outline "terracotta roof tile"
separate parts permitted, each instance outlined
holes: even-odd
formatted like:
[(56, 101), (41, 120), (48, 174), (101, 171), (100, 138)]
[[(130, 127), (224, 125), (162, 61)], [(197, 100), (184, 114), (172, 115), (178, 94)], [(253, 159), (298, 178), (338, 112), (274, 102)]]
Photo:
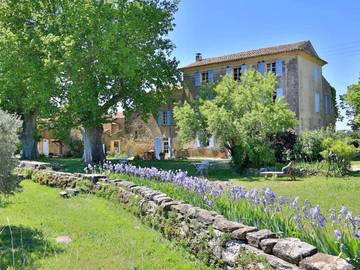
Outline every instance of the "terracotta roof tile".
[(231, 54), (219, 57), (205, 58), (200, 61), (195, 62), (184, 67), (182, 69), (193, 67), (201, 66), (211, 64), (224, 62), (244, 59), (266, 55), (281, 53), (286, 52), (299, 51), (303, 51), (313, 56), (326, 63), (326, 61), (322, 60), (318, 55), (312, 45), (310, 41), (302, 41), (300, 42), (270, 47), (252, 50), (239, 52), (240, 53)]

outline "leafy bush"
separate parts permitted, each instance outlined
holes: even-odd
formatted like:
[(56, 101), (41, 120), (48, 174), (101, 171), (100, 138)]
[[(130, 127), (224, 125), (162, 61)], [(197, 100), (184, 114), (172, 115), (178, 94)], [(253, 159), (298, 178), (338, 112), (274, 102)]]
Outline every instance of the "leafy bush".
[(331, 138), (326, 138), (323, 142), (322, 146), (325, 150), (321, 152), (322, 157), (328, 162), (328, 175), (336, 176), (339, 175), (345, 175), (348, 171), (351, 165), (351, 161), (355, 155), (357, 151), (355, 147), (344, 142), (340, 140), (335, 140)]
[(271, 147), (275, 152), (276, 161), (282, 163), (283, 163), (292, 159), (290, 153), (293, 152), (295, 144), (296, 144), (297, 140), (297, 135), (296, 135), (294, 130), (289, 130), (288, 132), (280, 133), (271, 137), (270, 139), (271, 143)]
[(8, 114), (0, 109), (0, 193), (6, 194), (11, 194), (16, 188), (18, 184), (17, 178), (13, 175), (13, 171), (16, 166), (18, 161), (15, 157), (15, 153), (17, 149), (18, 139), (18, 132), (23, 122), (17, 117), (13, 115)]

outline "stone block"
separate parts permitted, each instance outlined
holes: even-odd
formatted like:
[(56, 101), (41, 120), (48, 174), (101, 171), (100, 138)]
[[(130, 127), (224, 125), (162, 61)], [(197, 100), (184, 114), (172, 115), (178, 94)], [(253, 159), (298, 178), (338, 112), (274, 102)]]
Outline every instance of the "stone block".
[(282, 239), (279, 239), (278, 241), (273, 248), (273, 254), (278, 257), (289, 262), (294, 264), (298, 264), (303, 258), (308, 257), (315, 254), (317, 251), (316, 247), (313, 246), (296, 238), (286, 238)]
[(246, 238), (249, 244), (257, 248), (260, 248), (260, 244), (261, 240), (271, 238), (276, 238), (276, 237), (275, 233), (274, 233), (269, 230), (265, 229), (254, 232), (248, 233), (247, 232)]
[(222, 216), (216, 216), (214, 222), (214, 228), (224, 232), (231, 232), (242, 227), (244, 225), (236, 222), (230, 221), (226, 219)]
[(355, 267), (350, 264), (343, 259), (338, 257), (322, 253), (316, 253), (315, 255), (306, 258), (301, 261), (300, 262), (300, 267), (306, 270), (355, 270)]
[(197, 220), (205, 224), (211, 224), (215, 220), (215, 216), (213, 212), (207, 210), (199, 209), (196, 214), (196, 216)]
[(265, 239), (261, 240), (260, 245), (261, 249), (266, 253), (271, 254), (273, 249), (273, 248), (278, 241), (278, 239), (274, 238), (268, 238), (270, 239)]
[(231, 233), (231, 237), (234, 239), (241, 240), (246, 240), (246, 235), (251, 232), (257, 231), (257, 229), (256, 227), (246, 226), (244, 224), (244, 226), (236, 230)]

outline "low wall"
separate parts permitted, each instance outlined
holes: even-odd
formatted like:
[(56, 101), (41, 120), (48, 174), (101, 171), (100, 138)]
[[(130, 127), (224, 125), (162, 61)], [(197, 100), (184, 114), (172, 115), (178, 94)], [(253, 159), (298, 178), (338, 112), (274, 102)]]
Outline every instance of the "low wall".
[(44, 170), (34, 169), (33, 177), (40, 183), (63, 188), (68, 187), (76, 187), (77, 182), (87, 180), (92, 186), (93, 192), (99, 191), (103, 192), (108, 189), (116, 193), (117, 200), (126, 208), (140, 216), (142, 220), (161, 232), (169, 239), (175, 240), (191, 249), (192, 253), (209, 264), (213, 264), (225, 269), (277, 269), (281, 270), (294, 269), (319, 270), (354, 270), (354, 267), (341, 258), (317, 252), (315, 247), (296, 238), (279, 238), (269, 230), (259, 230), (255, 227), (251, 227), (237, 222), (230, 221), (218, 213), (199, 208), (171, 198), (164, 193), (142, 186), (138, 186), (131, 182), (122, 180), (109, 181), (105, 176), (97, 175), (72, 174), (53, 171), (48, 169)]

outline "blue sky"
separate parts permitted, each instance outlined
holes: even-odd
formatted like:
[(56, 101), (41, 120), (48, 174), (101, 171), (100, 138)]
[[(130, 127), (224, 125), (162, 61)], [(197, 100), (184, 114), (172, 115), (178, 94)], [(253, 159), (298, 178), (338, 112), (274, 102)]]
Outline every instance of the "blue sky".
[[(194, 62), (195, 52), (201, 52), (204, 57), (217, 56), (240, 51), (306, 40), (310, 40), (321, 58), (329, 63), (323, 67), (323, 74), (326, 78), (337, 90), (338, 94), (345, 93), (348, 85), (357, 82), (360, 74), (360, 0), (272, 0), (251, 1), (239, 0), (182, 0), (175, 18), (176, 26), (171, 38), (177, 47), (174, 54), (180, 62), (180, 66)], [(337, 129), (346, 129), (345, 123), (337, 123)]]

